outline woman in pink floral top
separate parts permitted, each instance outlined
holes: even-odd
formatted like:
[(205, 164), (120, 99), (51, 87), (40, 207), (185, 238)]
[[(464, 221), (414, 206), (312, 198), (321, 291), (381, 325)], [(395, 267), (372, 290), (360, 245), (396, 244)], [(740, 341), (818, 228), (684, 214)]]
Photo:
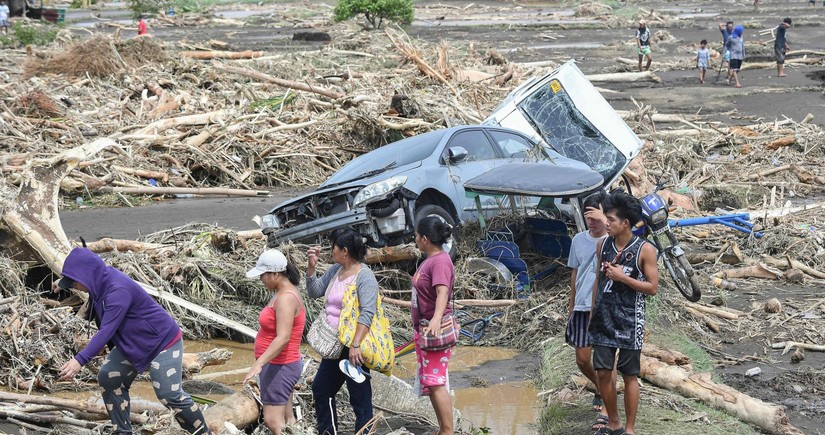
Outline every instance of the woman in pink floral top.
[[(421, 335), (437, 335), (441, 330), (443, 320), (453, 312), (450, 303), (455, 277), (453, 262), (442, 246), (451, 237), (452, 227), (437, 217), (426, 217), (419, 222), (416, 229), (415, 240), (418, 247), (427, 257), (413, 276), (412, 319), (415, 330), (414, 335), (415, 348), (418, 364), (417, 379), (421, 386), (419, 394), (429, 396), (437, 417), (439, 426), (438, 435), (452, 435), (454, 431), (452, 404), (448, 389), (448, 367), (453, 347), (437, 351), (423, 350), (419, 347)], [(427, 326), (419, 326), (422, 319), (430, 321)]]

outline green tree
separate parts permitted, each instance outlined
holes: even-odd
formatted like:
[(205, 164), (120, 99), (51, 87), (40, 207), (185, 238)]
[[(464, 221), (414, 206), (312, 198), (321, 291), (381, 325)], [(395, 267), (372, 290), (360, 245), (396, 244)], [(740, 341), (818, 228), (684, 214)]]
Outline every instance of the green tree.
[(343, 21), (354, 17), (362, 13), (373, 28), (380, 28), (384, 20), (394, 21), (403, 24), (410, 24), (414, 16), (412, 0), (339, 0), (334, 10), (334, 19), (337, 21)]

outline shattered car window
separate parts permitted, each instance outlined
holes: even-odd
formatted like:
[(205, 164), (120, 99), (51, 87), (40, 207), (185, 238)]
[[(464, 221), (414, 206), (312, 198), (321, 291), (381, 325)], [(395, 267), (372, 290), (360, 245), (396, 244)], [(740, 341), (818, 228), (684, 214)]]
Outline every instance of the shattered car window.
[(535, 92), (519, 104), (520, 109), (542, 135), (543, 139), (562, 155), (585, 163), (603, 176), (607, 180), (613, 179), (624, 166), (627, 158), (577, 110), (569, 96), (555, 79), (544, 88)]
[(395, 162), (391, 167), (399, 167), (425, 159), (432, 154), (441, 140), (444, 133), (440, 130), (415, 136), (383, 146), (369, 153), (356, 158), (348, 163), (326, 181), (322, 186), (336, 184), (361, 178), (363, 174), (385, 167), (390, 163)]

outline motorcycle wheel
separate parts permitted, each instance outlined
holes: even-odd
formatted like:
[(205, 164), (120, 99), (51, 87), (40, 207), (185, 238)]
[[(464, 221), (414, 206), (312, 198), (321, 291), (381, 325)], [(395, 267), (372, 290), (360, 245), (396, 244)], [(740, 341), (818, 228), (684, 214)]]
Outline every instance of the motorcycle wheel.
[(695, 276), (691, 265), (683, 255), (676, 256), (672, 252), (668, 252), (663, 259), (666, 268), (673, 279), (676, 286), (682, 295), (690, 302), (697, 302), (701, 297), (701, 289)]

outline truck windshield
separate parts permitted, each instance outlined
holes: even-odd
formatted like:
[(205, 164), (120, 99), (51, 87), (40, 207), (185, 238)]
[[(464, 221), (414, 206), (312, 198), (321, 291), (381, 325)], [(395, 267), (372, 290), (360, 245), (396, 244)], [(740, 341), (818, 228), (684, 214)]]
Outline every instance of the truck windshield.
[(555, 79), (542, 89), (535, 91), (518, 105), (519, 108), (541, 134), (546, 143), (565, 156), (582, 162), (601, 174), (605, 180), (611, 180), (623, 169), (627, 158), (586, 118), (578, 111), (570, 97)]

